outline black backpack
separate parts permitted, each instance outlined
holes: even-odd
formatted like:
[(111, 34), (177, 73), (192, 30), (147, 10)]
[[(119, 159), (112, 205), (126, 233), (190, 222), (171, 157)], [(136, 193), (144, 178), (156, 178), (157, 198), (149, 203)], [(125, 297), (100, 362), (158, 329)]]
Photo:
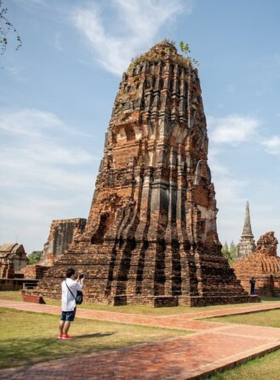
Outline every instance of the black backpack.
[(83, 292), (81, 291), (77, 291), (77, 295), (76, 298), (68, 286), (66, 281), (65, 279), (65, 283), (68, 289), (74, 298), (76, 302), (76, 305), (81, 305), (83, 302)]
[(76, 302), (77, 305), (81, 305), (83, 302), (83, 292), (81, 291), (77, 291)]

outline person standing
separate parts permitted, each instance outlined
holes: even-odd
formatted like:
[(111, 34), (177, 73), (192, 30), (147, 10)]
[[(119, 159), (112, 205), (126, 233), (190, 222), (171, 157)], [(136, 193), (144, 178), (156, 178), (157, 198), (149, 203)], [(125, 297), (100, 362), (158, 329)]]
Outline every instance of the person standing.
[(255, 287), (256, 281), (254, 277), (253, 276), (250, 280), (250, 294), (253, 295), (255, 294)]
[(84, 279), (79, 277), (74, 281), (75, 269), (69, 268), (66, 272), (66, 276), (65, 280), (61, 283), (62, 293), (61, 304), (62, 310), (61, 319), (59, 325), (59, 334), (58, 339), (69, 339), (73, 338), (68, 334), (70, 328), (71, 322), (73, 322), (75, 318), (76, 308), (76, 301), (77, 291), (82, 291), (83, 283)]

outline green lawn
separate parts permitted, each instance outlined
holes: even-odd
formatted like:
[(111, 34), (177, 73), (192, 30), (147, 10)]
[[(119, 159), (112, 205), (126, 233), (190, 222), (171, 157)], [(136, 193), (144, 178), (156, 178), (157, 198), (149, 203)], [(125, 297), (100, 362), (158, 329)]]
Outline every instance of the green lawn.
[[(280, 349), (263, 357), (252, 360), (231, 370), (226, 371), (222, 373), (211, 376), (208, 380), (262, 380), (280, 380)], [(210, 318), (206, 320), (227, 323), (232, 323), (250, 325), (272, 327), (280, 328), (280, 310), (272, 310), (270, 311), (260, 312), (242, 315), (236, 315), (221, 317)]]
[[(280, 310), (272, 310), (270, 311), (265, 311), (247, 314), (239, 315), (233, 315), (221, 317), (209, 318), (206, 320), (211, 321), (226, 323), (240, 324), (260, 326), (273, 327), (280, 328)], [(279, 378), (280, 380), (280, 373)]]
[(147, 327), (89, 320), (76, 318), (71, 327), (70, 333), (74, 336), (73, 341), (58, 340), (58, 332), (59, 316), (19, 311), (10, 309), (0, 308), (0, 369), (24, 365), (28, 365), (43, 361), (78, 355), (87, 354), (98, 351), (130, 346), (141, 343), (156, 341), (179, 336), (185, 335), (192, 332), (167, 329)]
[(267, 355), (250, 361), (233, 369), (225, 371), (221, 373), (216, 374), (207, 378), (207, 380), (280, 380), (280, 349), (274, 352)]
[[(0, 308), (0, 369), (22, 365), (28, 365), (43, 361), (81, 354), (86, 354), (106, 349), (112, 349), (122, 347), (184, 335), (190, 332), (176, 330), (162, 329), (89, 320), (77, 318), (71, 327), (71, 332), (74, 336), (74, 344), (68, 341), (57, 340), (59, 316), (32, 313)], [(280, 350), (252, 361), (228, 371), (210, 377), (211, 380), (234, 380), (261, 380), (265, 379), (274, 380), (280, 380)], [(179, 307), (169, 308), (158, 308), (135, 306), (124, 306), (114, 307), (87, 303), (82, 305), (83, 308), (116, 312), (155, 315), (181, 314), (201, 310), (205, 311), (233, 307), (243, 307), (249, 304), (226, 305), (198, 308)], [(212, 318), (207, 320), (229, 323), (235, 323), (261, 326), (280, 327), (280, 309), (271, 311)], [(21, 293), (6, 291), (0, 293), (0, 299), (22, 301)], [(280, 302), (278, 298), (264, 298), (261, 302)], [(60, 305), (60, 301), (46, 300), (47, 304)]]
[[(190, 313), (192, 312), (214, 310), (232, 308), (239, 308), (247, 306), (251, 306), (253, 304), (247, 304), (221, 305), (201, 307), (183, 307), (185, 306), (171, 307), (155, 308), (147, 306), (136, 306), (132, 305), (118, 306), (116, 307), (98, 304), (88, 303), (83, 303), (79, 308), (90, 309), (108, 311), (112, 312), (127, 313), (147, 315), (170, 315)], [(10, 300), (15, 301), (22, 301), (22, 297), (20, 292), (16, 291), (2, 291), (0, 294), (0, 299)], [(274, 298), (262, 298), (262, 303), (273, 302), (280, 302), (280, 298)], [(50, 305), (55, 305), (60, 306), (60, 301), (58, 300), (45, 299), (46, 303)]]

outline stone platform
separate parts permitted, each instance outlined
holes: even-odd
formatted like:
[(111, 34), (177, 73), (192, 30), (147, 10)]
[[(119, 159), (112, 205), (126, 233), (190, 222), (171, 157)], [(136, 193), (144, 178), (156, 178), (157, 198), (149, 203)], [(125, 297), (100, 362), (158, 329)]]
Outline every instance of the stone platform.
[[(262, 304), (207, 311), (198, 311), (181, 315), (163, 316), (144, 316), (121, 313), (79, 309), (77, 316), (83, 318), (122, 323), (186, 330), (195, 330), (193, 334), (177, 338), (168, 339), (160, 342), (139, 345), (132, 347), (80, 356), (73, 358), (52, 361), (31, 366), (0, 371), (0, 379), (36, 379), (51, 380), (58, 379), (65, 380), (70, 378), (74, 380), (82, 379), (95, 380), (106, 379), (110, 380), (114, 379), (133, 380), (201, 379), (212, 373), (229, 368), (258, 356), (263, 355), (280, 347), (280, 329), (275, 328), (227, 324), (196, 319), (203, 318), (239, 314), (243, 314), (268, 310), (280, 309), (280, 301), (269, 304)], [(0, 300), (0, 307), (41, 313), (60, 314), (60, 308), (56, 306), (30, 304), (18, 302)], [(75, 338), (68, 344), (75, 344)]]

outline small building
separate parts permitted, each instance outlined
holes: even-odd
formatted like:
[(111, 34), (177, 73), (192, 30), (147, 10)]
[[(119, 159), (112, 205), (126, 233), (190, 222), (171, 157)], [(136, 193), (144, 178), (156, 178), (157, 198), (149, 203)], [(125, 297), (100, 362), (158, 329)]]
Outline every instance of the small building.
[(249, 203), (247, 200), (246, 207), (244, 225), (241, 237), (238, 245), (237, 246), (237, 257), (238, 259), (242, 259), (253, 253), (256, 247), (255, 245), (254, 236), (252, 232), (250, 217), (250, 214)]
[(28, 259), (25, 251), (23, 245), (16, 243), (7, 243), (0, 246), (0, 278), (14, 278), (16, 272), (18, 272), (28, 264)]

